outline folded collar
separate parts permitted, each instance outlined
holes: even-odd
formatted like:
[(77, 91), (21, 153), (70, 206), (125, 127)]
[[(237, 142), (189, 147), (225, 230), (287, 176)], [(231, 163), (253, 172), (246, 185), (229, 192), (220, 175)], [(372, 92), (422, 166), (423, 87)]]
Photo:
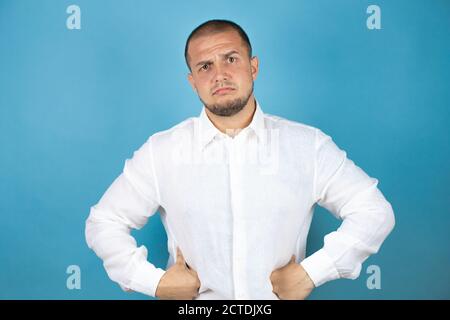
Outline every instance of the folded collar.
[[(216, 135), (225, 135), (218, 129), (217, 129), (209, 118), (205, 110), (205, 106), (203, 106), (202, 110), (199, 117), (199, 123), (200, 143), (202, 149), (208, 145), (212, 141)], [(256, 104), (256, 109), (253, 115), (252, 122), (247, 126), (253, 131), (259, 139), (263, 133), (265, 126), (264, 118), (264, 114), (257, 100), (255, 98)]]

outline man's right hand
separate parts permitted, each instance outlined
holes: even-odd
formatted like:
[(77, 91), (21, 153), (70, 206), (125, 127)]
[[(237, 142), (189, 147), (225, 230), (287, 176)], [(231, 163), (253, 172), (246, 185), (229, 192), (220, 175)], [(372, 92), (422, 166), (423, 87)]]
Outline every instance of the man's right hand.
[(159, 283), (155, 294), (157, 298), (164, 300), (166, 299), (185, 300), (192, 300), (199, 295), (198, 294), (201, 284), (196, 271), (189, 267), (186, 263), (181, 251), (177, 246), (177, 254), (176, 263), (167, 270), (162, 277)]

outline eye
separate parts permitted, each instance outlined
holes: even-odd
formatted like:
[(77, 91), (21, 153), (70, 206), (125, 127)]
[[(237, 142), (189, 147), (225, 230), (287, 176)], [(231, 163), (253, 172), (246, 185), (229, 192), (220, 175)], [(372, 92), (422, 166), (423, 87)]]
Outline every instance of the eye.
[(228, 62), (233, 63), (237, 60), (236, 59), (235, 57), (229, 57), (228, 60)]
[(203, 71), (205, 71), (209, 69), (209, 65), (208, 64), (204, 64), (200, 69)]

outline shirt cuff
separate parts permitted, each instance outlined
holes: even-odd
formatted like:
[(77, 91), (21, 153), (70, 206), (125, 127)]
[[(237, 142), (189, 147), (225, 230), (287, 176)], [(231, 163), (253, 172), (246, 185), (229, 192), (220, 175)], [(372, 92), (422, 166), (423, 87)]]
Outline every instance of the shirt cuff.
[(327, 254), (323, 248), (306, 258), (300, 263), (307, 273), (313, 282), (316, 288), (317, 287), (329, 281), (341, 278), (335, 266), (334, 262)]
[(152, 297), (156, 297), (156, 291), (159, 283), (162, 277), (166, 271), (160, 268), (157, 268), (146, 260), (142, 265), (140, 265), (133, 275), (129, 285), (127, 288), (128, 289), (148, 295)]

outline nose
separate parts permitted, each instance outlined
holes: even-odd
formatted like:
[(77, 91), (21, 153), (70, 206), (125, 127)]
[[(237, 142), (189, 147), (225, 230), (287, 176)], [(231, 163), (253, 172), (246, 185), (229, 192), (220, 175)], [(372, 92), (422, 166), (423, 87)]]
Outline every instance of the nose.
[(222, 65), (218, 64), (216, 67), (216, 71), (214, 79), (216, 83), (226, 81), (230, 79), (230, 77), (226, 70), (226, 67)]

